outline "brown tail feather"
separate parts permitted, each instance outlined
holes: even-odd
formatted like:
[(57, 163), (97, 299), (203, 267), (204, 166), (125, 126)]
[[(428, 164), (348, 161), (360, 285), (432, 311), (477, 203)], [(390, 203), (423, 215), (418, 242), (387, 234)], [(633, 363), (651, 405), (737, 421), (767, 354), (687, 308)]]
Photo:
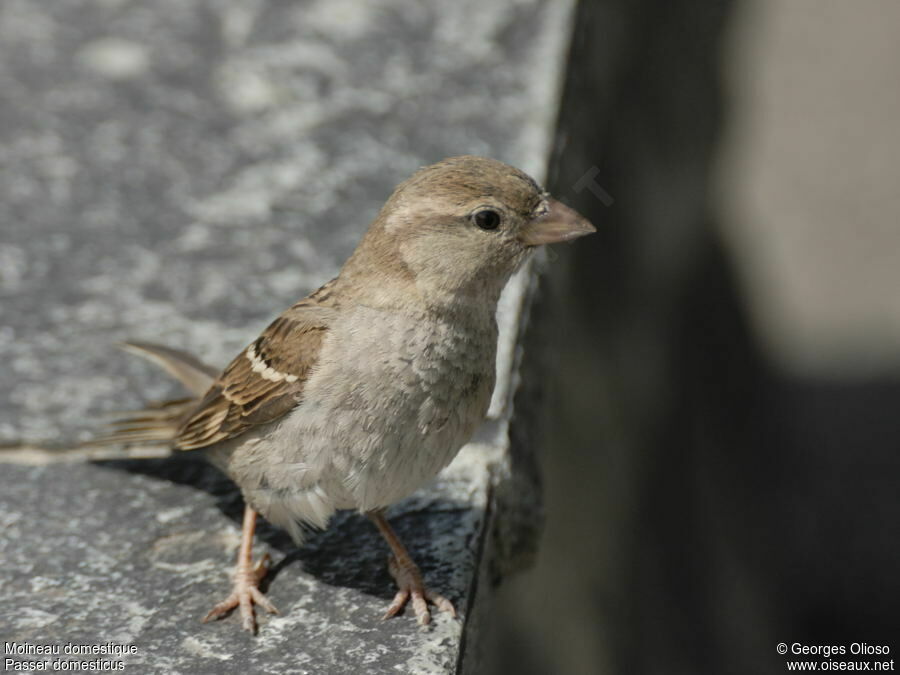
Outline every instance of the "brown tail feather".
[(134, 411), (130, 413), (121, 413), (122, 417), (112, 421), (107, 426), (109, 431), (83, 444), (93, 446), (130, 444), (168, 445), (172, 443), (181, 424), (196, 404), (196, 399), (180, 399), (153, 404), (146, 409)]
[(193, 396), (203, 396), (216, 379), (219, 370), (206, 364), (187, 352), (147, 342), (127, 341), (118, 345), (124, 350), (139, 356), (163, 369), (169, 374), (180, 381)]
[(120, 345), (123, 349), (140, 356), (162, 368), (181, 382), (194, 397), (152, 403), (142, 410), (116, 412), (108, 414), (117, 418), (108, 423), (108, 431), (96, 438), (81, 444), (81, 446), (144, 445), (159, 447), (171, 446), (180, 426), (215, 379), (217, 370), (205, 364), (186, 352), (154, 344), (141, 342), (127, 342)]
[(132, 420), (159, 420), (171, 418), (175, 414), (183, 414), (183, 409), (196, 403), (198, 399), (192, 398), (183, 398), (170, 400), (149, 402), (146, 408), (137, 410), (125, 410), (111, 411), (104, 413), (104, 417), (115, 418), (111, 423), (115, 423), (119, 420), (127, 419)]

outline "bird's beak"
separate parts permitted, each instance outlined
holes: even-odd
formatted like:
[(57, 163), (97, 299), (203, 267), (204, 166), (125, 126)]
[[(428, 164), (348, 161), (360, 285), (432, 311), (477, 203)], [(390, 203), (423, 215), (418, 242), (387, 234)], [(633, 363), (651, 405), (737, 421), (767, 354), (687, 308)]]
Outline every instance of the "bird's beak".
[(596, 232), (596, 228), (586, 219), (574, 210), (554, 199), (548, 199), (548, 210), (543, 214), (527, 222), (520, 230), (518, 236), (520, 242), (527, 246), (535, 246), (573, 240), (591, 233)]

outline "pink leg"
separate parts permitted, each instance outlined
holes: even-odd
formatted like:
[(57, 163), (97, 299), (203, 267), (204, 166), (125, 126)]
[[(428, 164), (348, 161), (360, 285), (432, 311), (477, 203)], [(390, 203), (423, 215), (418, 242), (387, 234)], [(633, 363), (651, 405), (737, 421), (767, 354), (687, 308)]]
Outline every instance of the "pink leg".
[(267, 573), (270, 560), (268, 554), (264, 555), (255, 566), (252, 561), (252, 549), (257, 513), (247, 505), (244, 512), (241, 541), (231, 595), (218, 604), (202, 619), (203, 623), (220, 618), (239, 606), (242, 619), (242, 628), (252, 633), (256, 633), (256, 622), (253, 604), (258, 604), (271, 613), (279, 613), (274, 605), (259, 590), (258, 585)]
[(388, 562), (389, 570), (398, 587), (398, 592), (383, 617), (385, 619), (396, 616), (411, 599), (414, 612), (420, 625), (427, 625), (431, 619), (428, 603), (434, 604), (439, 610), (449, 612), (454, 618), (457, 614), (452, 603), (442, 596), (427, 589), (423, 582), (420, 570), (413, 561), (408, 552), (381, 512), (368, 512), (368, 516), (374, 523), (388, 544), (392, 552)]

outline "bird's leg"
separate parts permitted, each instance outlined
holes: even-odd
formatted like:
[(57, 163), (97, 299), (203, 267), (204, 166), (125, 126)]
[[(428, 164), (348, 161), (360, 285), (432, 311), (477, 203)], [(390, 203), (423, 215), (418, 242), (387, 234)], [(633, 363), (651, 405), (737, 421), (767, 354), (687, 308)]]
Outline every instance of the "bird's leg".
[(395, 616), (411, 599), (413, 608), (419, 624), (426, 625), (431, 619), (427, 604), (432, 602), (440, 611), (446, 611), (456, 618), (456, 612), (452, 603), (442, 596), (429, 590), (425, 586), (419, 569), (381, 511), (373, 511), (366, 514), (376, 526), (392, 551), (388, 561), (389, 570), (398, 587), (398, 591), (383, 617), (385, 619)]
[(270, 559), (268, 554), (264, 555), (255, 566), (252, 560), (252, 550), (257, 514), (250, 506), (245, 506), (242, 529), (242, 535), (231, 594), (226, 599), (215, 606), (203, 619), (203, 623), (222, 617), (236, 607), (240, 608), (243, 629), (252, 633), (256, 633), (256, 623), (253, 603), (258, 604), (271, 613), (278, 613), (276, 607), (262, 593), (258, 588), (259, 584), (268, 572)]

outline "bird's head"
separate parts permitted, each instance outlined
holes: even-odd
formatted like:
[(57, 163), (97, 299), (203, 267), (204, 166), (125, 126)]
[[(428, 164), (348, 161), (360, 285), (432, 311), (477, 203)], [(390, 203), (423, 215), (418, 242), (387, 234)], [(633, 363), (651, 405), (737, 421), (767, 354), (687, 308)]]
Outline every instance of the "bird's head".
[(573, 210), (550, 197), (532, 178), (515, 168), (493, 159), (474, 156), (461, 156), (447, 159), (419, 170), (395, 189), (342, 273), (372, 275), (371, 283), (382, 282), (392, 286), (399, 280), (412, 285), (426, 302), (452, 302), (483, 298), (496, 300), (505, 283), (533, 250), (540, 245), (571, 240), (596, 231), (589, 222)]

